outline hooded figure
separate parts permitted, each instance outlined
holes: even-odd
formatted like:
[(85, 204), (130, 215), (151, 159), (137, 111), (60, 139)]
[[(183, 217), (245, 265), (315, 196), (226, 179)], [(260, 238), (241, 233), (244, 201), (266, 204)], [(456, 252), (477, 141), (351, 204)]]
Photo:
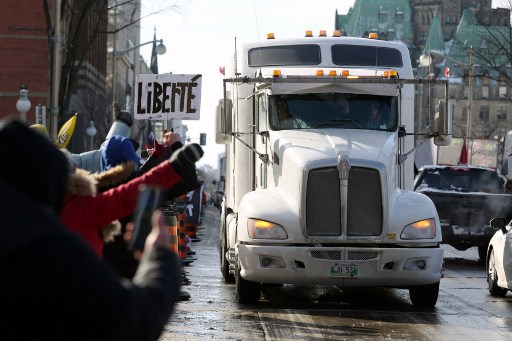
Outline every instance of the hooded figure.
[[(65, 155), (47, 139), (17, 119), (0, 120), (0, 157), (4, 162), (0, 170), (0, 227), (2, 235), (0, 239), (0, 267), (3, 279), (0, 283), (0, 307), (4, 313), (0, 321), (0, 330), (3, 339), (16, 340), (125, 340), (157, 340), (172, 311), (179, 292), (180, 272), (176, 255), (169, 251), (167, 231), (164, 224), (153, 221), (152, 237), (148, 239), (137, 273), (132, 282), (119, 279), (91, 250), (79, 237), (65, 230), (57, 217), (63, 206), (68, 176), (68, 165)], [(180, 166), (184, 163), (176, 159), (173, 164)]]

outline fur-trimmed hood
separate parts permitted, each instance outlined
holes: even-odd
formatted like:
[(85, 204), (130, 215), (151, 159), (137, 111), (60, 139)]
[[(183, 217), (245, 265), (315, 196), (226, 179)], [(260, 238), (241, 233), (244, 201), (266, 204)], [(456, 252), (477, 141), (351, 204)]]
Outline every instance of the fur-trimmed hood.
[(134, 162), (129, 161), (129, 162), (122, 163), (104, 172), (100, 173), (96, 173), (92, 174), (94, 178), (97, 182), (96, 186), (98, 191), (102, 191), (118, 185), (123, 183), (136, 171), (137, 167)]

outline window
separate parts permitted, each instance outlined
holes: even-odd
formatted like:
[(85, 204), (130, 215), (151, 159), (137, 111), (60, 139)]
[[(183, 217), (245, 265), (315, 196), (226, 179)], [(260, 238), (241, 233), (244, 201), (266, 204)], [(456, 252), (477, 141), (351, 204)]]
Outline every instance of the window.
[(402, 67), (402, 57), (400, 51), (396, 49), (372, 46), (354, 45), (334, 45), (331, 47), (332, 61), (335, 65), (346, 66), (370, 66), (393, 67)]
[(479, 116), (480, 120), (485, 122), (489, 121), (489, 106), (481, 106), (480, 109)]
[(404, 13), (400, 11), (397, 11), (395, 15), (395, 20), (397, 24), (399, 24), (403, 23)]
[(317, 45), (289, 45), (285, 46), (278, 46), (255, 48), (248, 51), (248, 62), (249, 66), (275, 66), (298, 65), (318, 65), (321, 61), (320, 47)]
[(489, 86), (482, 86), (481, 89), (481, 96), (484, 100), (485, 99), (489, 98)]
[(500, 86), (499, 89), (499, 98), (502, 99), (506, 99), (507, 95), (507, 91), (506, 86)]
[(387, 22), (387, 13), (383, 12), (380, 12), (378, 16), (378, 19), (379, 23), (383, 23)]
[(498, 109), (497, 116), (497, 120), (500, 121), (507, 121), (507, 107), (499, 107)]

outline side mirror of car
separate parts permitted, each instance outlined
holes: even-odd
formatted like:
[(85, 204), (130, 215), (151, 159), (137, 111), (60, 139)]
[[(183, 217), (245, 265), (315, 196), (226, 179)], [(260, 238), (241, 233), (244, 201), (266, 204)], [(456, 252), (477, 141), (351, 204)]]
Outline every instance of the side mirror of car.
[(503, 233), (504, 235), (507, 231), (506, 226), (506, 222), (505, 218), (493, 218), (490, 222), (490, 224), (492, 227), (500, 229)]

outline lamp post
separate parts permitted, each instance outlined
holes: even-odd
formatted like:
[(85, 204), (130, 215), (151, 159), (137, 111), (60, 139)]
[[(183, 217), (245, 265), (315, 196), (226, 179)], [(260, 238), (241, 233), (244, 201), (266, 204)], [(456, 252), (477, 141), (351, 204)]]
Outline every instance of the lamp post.
[(90, 137), (90, 149), (93, 150), (93, 139), (96, 134), (97, 134), (97, 130), (94, 125), (94, 122), (92, 121), (91, 120), (88, 124), (88, 126), (85, 133)]
[(157, 42), (159, 43), (156, 47), (156, 54), (162, 55), (166, 53), (166, 48), (163, 42), (163, 38), (158, 40), (154, 40), (147, 42), (122, 50), (116, 50), (114, 46), (112, 53), (113, 58), (112, 69), (112, 95), (113, 101), (116, 101), (117, 99), (115, 88), (116, 83), (117, 79), (116, 75), (117, 75), (115, 68), (115, 64), (116, 57), (121, 56), (130, 52), (142, 46), (150, 44)]
[(31, 103), (28, 97), (28, 93), (29, 91), (25, 85), (20, 86), (19, 94), (19, 98), (16, 103), (16, 107), (17, 111), (20, 113), (20, 119), (24, 122), (26, 122), (26, 113), (30, 110), (31, 106)]

